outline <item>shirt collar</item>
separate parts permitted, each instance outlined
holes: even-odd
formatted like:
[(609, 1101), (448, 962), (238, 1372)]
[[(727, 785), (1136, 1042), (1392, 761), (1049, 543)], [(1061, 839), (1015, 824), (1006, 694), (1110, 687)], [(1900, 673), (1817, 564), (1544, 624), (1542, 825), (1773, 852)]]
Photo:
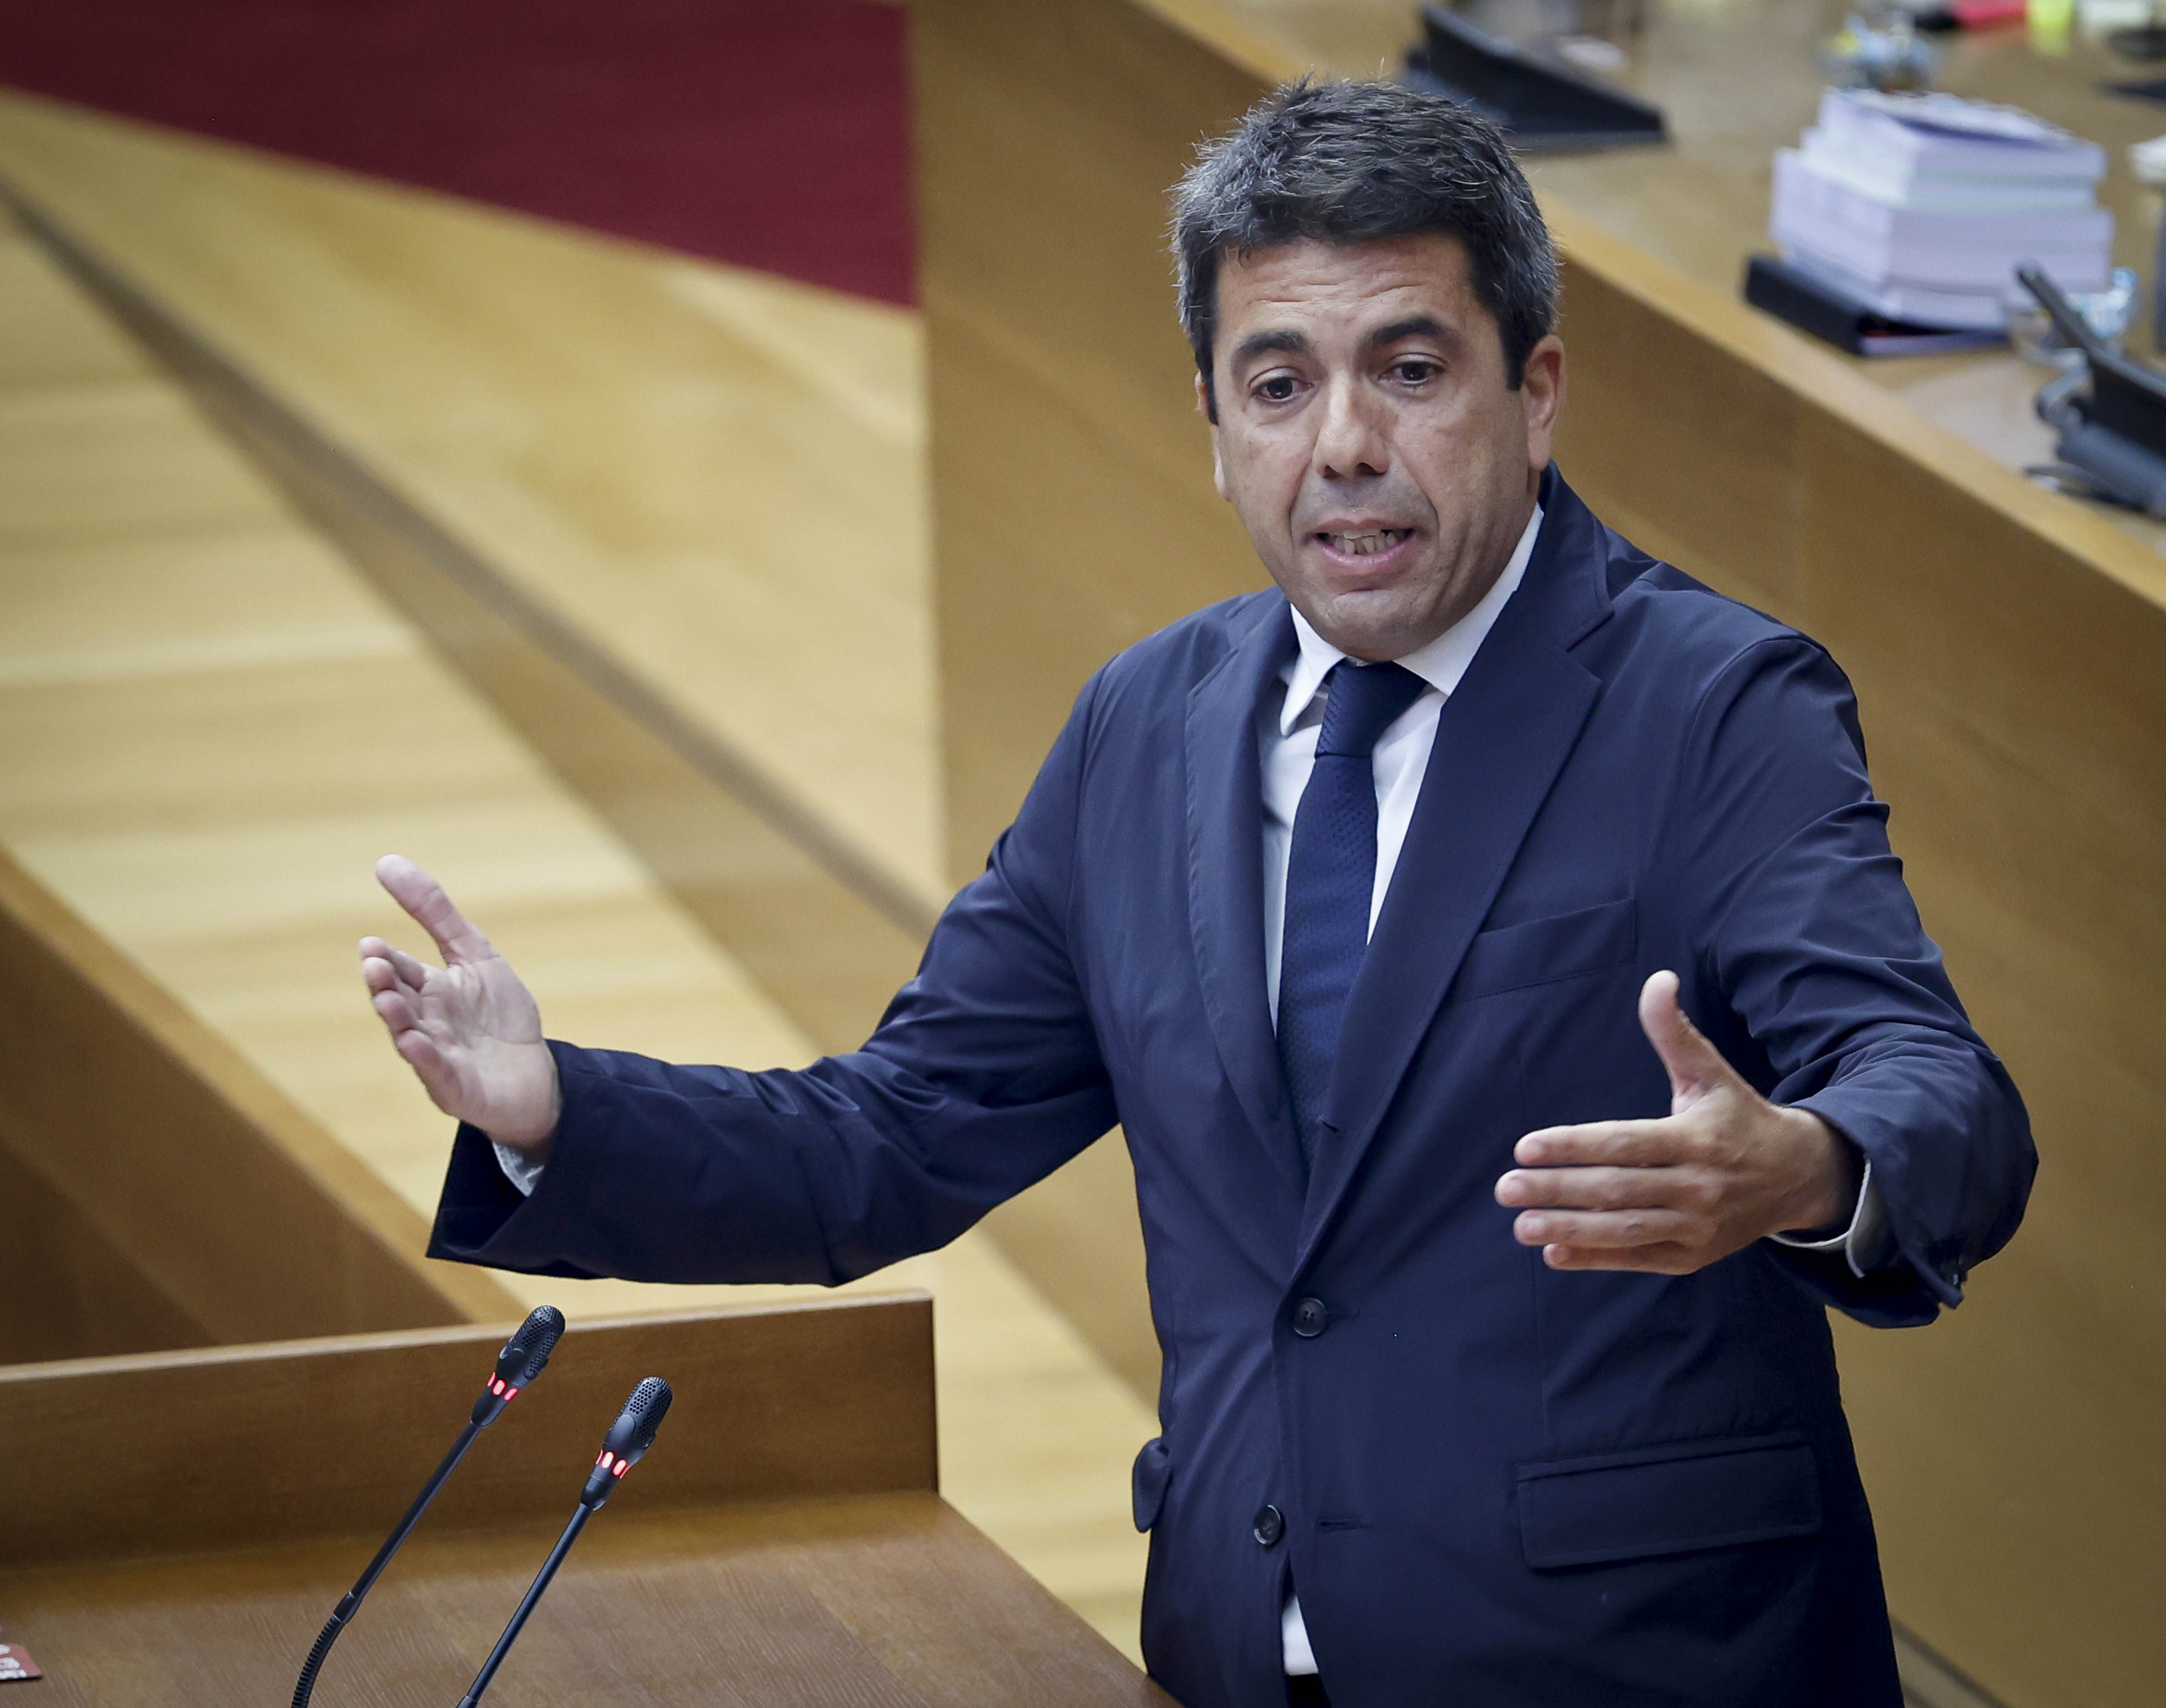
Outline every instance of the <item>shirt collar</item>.
[[(1396, 661), (1446, 697), (1455, 688), (1503, 607), (1524, 577), (1545, 513), (1537, 503), (1507, 566), (1482, 599), (1461, 619), (1430, 642)], [(1322, 638), (1297, 609), (1292, 614), (1300, 650), (1281, 675), (1287, 688), (1279, 724), (1281, 736), (1291, 734), (1309, 709), (1329, 671), (1348, 656)]]

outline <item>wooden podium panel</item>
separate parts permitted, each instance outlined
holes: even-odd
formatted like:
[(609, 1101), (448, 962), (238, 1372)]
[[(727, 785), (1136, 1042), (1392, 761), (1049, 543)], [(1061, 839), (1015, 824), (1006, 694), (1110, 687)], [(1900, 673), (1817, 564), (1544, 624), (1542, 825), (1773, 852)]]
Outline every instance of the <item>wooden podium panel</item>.
[[(923, 1493), (679, 1514), (602, 1512), (588, 1527), (484, 1700), (494, 1708), (880, 1708), (1164, 1704), (1169, 1699), (933, 1494)], [(227, 1708), (287, 1702), (309, 1643), (375, 1544), (360, 1538), (176, 1561), (112, 1563), (40, 1574), (31, 1585), (0, 1576), (0, 1610), (48, 1675), (22, 1708)], [(329, 1659), (314, 1700), (325, 1707), (449, 1708), (459, 1700), (555, 1538), (557, 1526), (526, 1524), (483, 1534), (424, 1535), (408, 1546)]]
[[(640, 1377), (665, 1375), (677, 1397), (654, 1449), (588, 1527), (489, 1695), (506, 1708), (631, 1704), (1145, 1704), (1166, 1700), (1136, 1669), (944, 1504), (936, 1492), (930, 1300), (918, 1297), (574, 1326), (542, 1378), (486, 1432), (331, 1655), (316, 1700), (442, 1705), (458, 1700), (573, 1505), (605, 1430)], [(36, 1473), (13, 1479), (0, 1547), (0, 1623), (48, 1675), (33, 1701), (67, 1708), (214, 1708), (285, 1700), (315, 1632), (464, 1421), (505, 1329), (399, 1333), (0, 1369), (0, 1454)]]
[(516, 1309), (512, 1294), (489, 1273), (425, 1259), (425, 1221), (234, 1050), (5, 853), (0, 851), (0, 1181), (15, 1225), (0, 1238), (0, 1360), (30, 1359), (90, 1347), (128, 1349), (489, 1320)]

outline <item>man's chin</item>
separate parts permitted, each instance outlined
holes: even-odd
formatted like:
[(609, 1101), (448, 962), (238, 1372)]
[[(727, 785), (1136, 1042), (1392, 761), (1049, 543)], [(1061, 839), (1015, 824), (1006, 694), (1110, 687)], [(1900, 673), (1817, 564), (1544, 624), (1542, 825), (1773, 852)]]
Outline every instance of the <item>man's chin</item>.
[(1302, 612), (1320, 637), (1348, 656), (1373, 662), (1395, 659), (1417, 649), (1434, 637), (1424, 621), (1428, 614), (1401, 588), (1343, 590), (1306, 604)]

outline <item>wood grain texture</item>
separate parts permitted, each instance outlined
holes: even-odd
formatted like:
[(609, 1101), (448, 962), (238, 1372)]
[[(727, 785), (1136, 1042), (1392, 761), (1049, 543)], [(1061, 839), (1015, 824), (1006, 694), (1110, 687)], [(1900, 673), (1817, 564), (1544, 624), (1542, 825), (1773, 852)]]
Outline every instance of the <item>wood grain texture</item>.
[(3, 852), (0, 856), (0, 1120), (8, 1146), (177, 1311), (223, 1342), (504, 1316), (511, 1297), (485, 1274), (427, 1261), (422, 1220), (227, 1046), (77, 919)]
[[(923, 1492), (714, 1508), (633, 1507), (629, 1484), (583, 1535), (489, 1694), (509, 1708), (593, 1708), (660, 1703), (759, 1708), (1163, 1708), (1170, 1700), (935, 1495)], [(325, 1612), (368, 1556), (371, 1537), (212, 1555), (0, 1573), (0, 1607), (48, 1674), (36, 1701), (73, 1708), (214, 1708), (283, 1700)], [(554, 1537), (557, 1523), (494, 1523), (486, 1531), (438, 1526), (432, 1519), (409, 1545), (330, 1659), (317, 1700), (438, 1708), (462, 1694)], [(667, 1435), (635, 1477), (658, 1468), (672, 1442)]]
[[(2149, 1516), (2166, 1500), (2166, 1396), (2153, 1352), (2166, 1328), (2155, 1273), (2166, 1216), (2166, 1049), (2160, 1046), (2155, 975), (2166, 949), (2166, 569), (2151, 550), (2092, 510), (2037, 489), (1858, 369), (1616, 236), (1617, 217), (1687, 219), (1694, 196), (1589, 217), (1545, 167), (1545, 206), (1567, 261), (1564, 324), (1572, 373), (1559, 461), (1600, 514), (1653, 552), (1826, 640), (1857, 682), (1878, 779), (1915, 894), (1986, 1036), (2005, 1052), (2031, 1105), (2046, 1161), (2028, 1225), (2010, 1251), (1973, 1278), (1971, 1304), (1925, 1335), (1841, 1334), (1846, 1396), (1878, 1515), (1896, 1615), (1994, 1695), (2024, 1708), (2148, 1701), (2156, 1681), (2142, 1632), (2166, 1585)], [(1193, 138), (1225, 125), (1271, 81), (1331, 58), (1303, 34), (1364, 8), (1181, 0), (1066, 0), (1019, 9), (979, 0), (920, 0), (916, 19), (927, 326), (933, 404), (936, 555), (952, 849), (980, 846), (1007, 817), (1088, 670), (1160, 622), (1262, 579), (1211, 487), (1162, 257), (1163, 194)], [(1617, 156), (1572, 165), (1585, 177), (1656, 170)]]
[(899, 883), (938, 895), (931, 662), (925, 607), (922, 390), (917, 317), (910, 311), (9, 92), (0, 92), (0, 174), (157, 296), (405, 497), (759, 767), (768, 780)]
[(938, 632), (948, 847), (956, 878), (975, 867), (1013, 813), (1088, 672), (1128, 643), (1203, 604), (1265, 584), (1265, 577), (1229, 509), (1210, 499), (1208, 444), (1191, 393), (1192, 363), (1172, 313), (1164, 193), (1205, 131), (1229, 124), (1258, 95), (1262, 81), (1142, 7), (1075, 0), (1014, 7), (975, 0), (926, 0), (911, 12), (911, 56), (917, 128), (922, 288), (929, 359)]
[[(915, 625), (924, 621), (915, 321), (799, 288), (351, 182), (332, 175), (0, 96), (0, 162), (57, 199), (40, 234), (102, 303), (172, 367), (202, 406), (629, 847), (821, 1052), (856, 1048), (915, 967), (944, 894), (907, 859), (866, 857), (864, 829), (823, 792), (840, 745), (862, 750), (889, 790), (924, 783), (912, 812), (932, 813), (931, 780), (903, 740), (927, 709)], [(415, 427), (410, 399), (376, 394), (313, 334), (310, 303), (359, 289), (346, 322), (372, 326), (391, 368), (425, 361), (416, 319), (466, 326), (477, 278), (509, 295), (515, 269), (520, 324), (464, 346), (456, 376), (429, 360), (414, 385), (455, 391), (464, 410), (547, 403), (562, 444), (547, 467), (517, 466), (547, 514), (607, 503), (667, 534), (695, 510), (712, 524), (687, 557), (617, 552), (607, 598), (564, 530), (505, 526), (500, 472), (452, 476), (398, 449)], [(730, 400), (725, 417), (689, 428), (737, 466), (773, 458), (774, 435), (821, 451), (774, 478), (767, 499), (837, 528), (827, 457), (869, 477), (862, 502), (886, 503), (880, 547), (817, 534), (844, 560), (817, 572), (801, 561), (732, 578), (705, 556), (748, 516), (741, 498), (723, 525), (705, 486), (674, 466), (627, 465), (616, 439), (622, 399), (665, 382), (654, 366), (666, 348), (670, 386), (690, 373)], [(1158, 1349), (1135, 1283), (1109, 1310), (1099, 1274), (1142, 1273), (1134, 1217), (1101, 1214), (1133, 1194), (1117, 1138), (993, 1219), (993, 1236), (1142, 1396), (1155, 1394)], [(537, 384), (567, 324), (590, 340), (601, 298), (625, 317), (705, 312), (731, 335), (656, 342), (613, 326), (578, 372)], [(161, 182), (229, 232), (232, 255), (209, 255), (141, 201), (144, 182)], [(362, 225), (402, 259), (354, 279), (311, 245)], [(787, 699), (820, 750), (762, 740), (763, 720)], [(83, 243), (76, 220), (119, 243), (129, 271)], [(881, 656), (863, 656), (857, 624), (870, 624)], [(912, 596), (906, 623), (883, 605), (901, 590)], [(858, 779), (848, 787), (853, 805), (882, 801)], [(462, 258), (455, 289), (441, 275), (446, 256)], [(255, 313), (235, 319), (236, 290), (255, 298)]]
[[(374, 859), (394, 848), (429, 861), (483, 918), (570, 1035), (680, 1057), (711, 1051), (749, 1067), (803, 1062), (815, 1053), (796, 1031), (427, 647), (40, 249), (9, 224), (0, 231), (0, 839), (16, 863), (311, 1120), (406, 1204), (416, 1251), (440, 1183), (447, 1128), (383, 1037), (360, 988), (351, 946), (364, 930), (397, 930), (400, 916), (369, 878)], [(638, 1308), (621, 1290), (604, 1309)]]
[[(0, 1446), (40, 1465), (12, 1500), (0, 1562), (20, 1566), (128, 1554), (250, 1546), (388, 1529), (463, 1426), (510, 1323), (0, 1368)], [(568, 1328), (543, 1376), (486, 1431), (432, 1510), (453, 1526), (565, 1517), (608, 1426), (640, 1379), (659, 1374), (676, 1390), (662, 1445), (611, 1499), (611, 1510), (936, 1488), (932, 1303), (920, 1296), (578, 1323)]]
[[(425, 946), (369, 879), (370, 861), (391, 848), (427, 860), (530, 981), (558, 1035), (680, 1060), (795, 1066), (816, 1054), (812, 1043), (385, 601), (34, 242), (0, 225), (0, 838), (45, 883), (425, 1217), (434, 1203), (449, 1131), (386, 1043), (357, 987), (351, 944), (365, 930)], [(978, 1233), (851, 1286), (857, 1294), (922, 1285), (939, 1294), (943, 1484), (959, 1508), (1118, 1644), (1133, 1653), (1145, 1547), (1128, 1521), (1128, 1461), (1152, 1430), (1149, 1413), (991, 1240)], [(524, 1305), (548, 1298), (575, 1317), (828, 1295), (812, 1287), (686, 1288), (499, 1277)]]
[(210, 1344), (217, 1336), (176, 1305), (73, 1204), (19, 1159), (0, 1127), (0, 1365), (43, 1359), (127, 1353)]
[(481, 693), (563, 780), (597, 810), (824, 1053), (856, 1048), (914, 968), (938, 910), (916, 887), (898, 883), (811, 815), (716, 732), (683, 711), (668, 693), (521, 587), (516, 576), (468, 547), (249, 375), (194, 328), (38, 208), (18, 203), (18, 216), (74, 277), (172, 372), (209, 416)]
[[(479, 1440), (330, 1660), (321, 1699), (441, 1704), (462, 1690), (572, 1508), (604, 1429), (641, 1375), (665, 1374), (676, 1396), (656, 1446), (586, 1531), (501, 1677), (493, 1700), (534, 1707), (660, 1701), (927, 1707), (936, 1704), (1146, 1705), (1166, 1700), (1132, 1667), (935, 1494), (932, 1305), (921, 1298), (574, 1325), (542, 1378)], [(0, 1453), (40, 1463), (0, 1536), (0, 1601), (10, 1637), (36, 1652), (47, 1674), (39, 1700), (108, 1708), (210, 1708), (283, 1699), (321, 1621), (464, 1421), (503, 1331), (472, 1328), (70, 1363), (0, 1373)]]

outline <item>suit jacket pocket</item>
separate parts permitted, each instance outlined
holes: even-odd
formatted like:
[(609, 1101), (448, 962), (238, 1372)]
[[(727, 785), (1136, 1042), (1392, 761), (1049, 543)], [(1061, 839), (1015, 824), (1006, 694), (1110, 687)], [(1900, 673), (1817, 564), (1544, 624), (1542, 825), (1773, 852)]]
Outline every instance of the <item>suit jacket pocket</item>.
[(1469, 946), (1446, 999), (1455, 1001), (1558, 981), (1633, 962), (1637, 953), (1635, 902), (1629, 898), (1569, 913), (1501, 926), (1477, 934)]
[(1170, 1475), (1170, 1453), (1163, 1437), (1155, 1437), (1146, 1442), (1138, 1454), (1132, 1470), (1133, 1517), (1137, 1531), (1146, 1533), (1153, 1528), (1162, 1506)]
[(1822, 1527), (1821, 1494), (1814, 1452), (1804, 1435), (1788, 1433), (1710, 1439), (1581, 1458), (1523, 1463), (1515, 1468), (1524, 1554), (1532, 1568), (1560, 1568), (1640, 1558), (1810, 1535)]

